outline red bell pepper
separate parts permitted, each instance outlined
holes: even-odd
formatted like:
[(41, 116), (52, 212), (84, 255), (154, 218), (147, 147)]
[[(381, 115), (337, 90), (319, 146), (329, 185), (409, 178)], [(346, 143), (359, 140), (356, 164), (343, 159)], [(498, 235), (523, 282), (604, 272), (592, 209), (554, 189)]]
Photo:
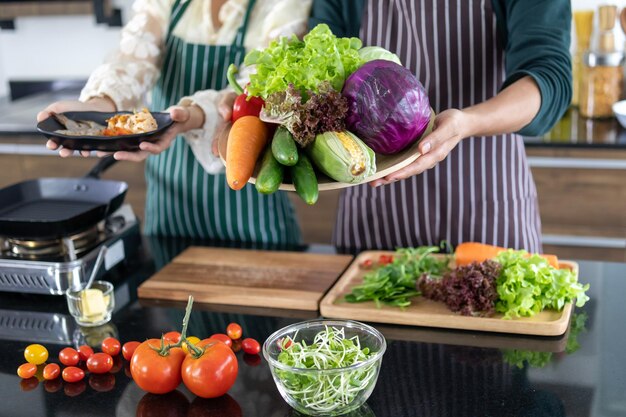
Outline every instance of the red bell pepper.
[(241, 117), (250, 115), (258, 117), (265, 102), (260, 97), (248, 96), (235, 79), (235, 75), (237, 72), (237, 67), (233, 64), (231, 64), (228, 69), (227, 76), (228, 81), (231, 87), (239, 94), (234, 101), (232, 115), (232, 123)]

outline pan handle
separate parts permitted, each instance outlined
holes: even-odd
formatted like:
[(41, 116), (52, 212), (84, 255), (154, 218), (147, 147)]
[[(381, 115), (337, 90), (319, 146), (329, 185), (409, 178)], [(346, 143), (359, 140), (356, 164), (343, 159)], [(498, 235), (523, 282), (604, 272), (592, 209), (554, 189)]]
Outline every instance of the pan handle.
[(107, 169), (118, 161), (112, 156), (114, 155), (110, 155), (103, 158), (100, 158), (98, 162), (95, 167), (94, 167), (87, 173), (85, 177), (98, 179), (102, 173), (107, 170)]

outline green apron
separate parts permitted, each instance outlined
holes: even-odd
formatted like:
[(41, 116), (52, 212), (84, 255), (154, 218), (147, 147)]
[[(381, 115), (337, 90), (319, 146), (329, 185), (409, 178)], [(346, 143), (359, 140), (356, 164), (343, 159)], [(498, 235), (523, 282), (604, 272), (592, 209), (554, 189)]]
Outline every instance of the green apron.
[[(300, 240), (299, 228), (291, 205), (286, 194), (281, 192), (266, 196), (259, 194), (250, 183), (241, 191), (233, 191), (228, 186), (224, 174), (209, 175), (195, 158), (189, 146), (182, 137), (177, 137), (169, 148), (160, 154), (148, 158), (146, 164), (147, 193), (144, 231), (147, 235), (170, 236), (183, 236), (195, 238), (276, 244), (298, 244)], [(250, 0), (243, 22), (232, 45), (205, 45), (188, 43), (173, 35), (173, 31), (191, 1), (176, 0), (172, 8), (171, 18), (165, 42), (165, 51), (161, 74), (153, 92), (153, 108), (164, 109), (176, 103), (183, 97), (205, 89), (221, 90), (226, 86), (226, 72), (230, 63), (241, 64), (245, 55), (244, 38), (254, 0)]]

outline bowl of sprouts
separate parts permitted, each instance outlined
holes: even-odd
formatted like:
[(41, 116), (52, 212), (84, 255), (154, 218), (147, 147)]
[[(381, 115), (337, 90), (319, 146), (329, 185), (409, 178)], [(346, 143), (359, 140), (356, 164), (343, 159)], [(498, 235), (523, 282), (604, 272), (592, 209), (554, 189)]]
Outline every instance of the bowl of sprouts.
[(292, 324), (273, 333), (263, 344), (263, 354), (269, 364), (272, 375), (280, 394), (288, 404), (300, 413), (312, 416), (338, 416), (351, 412), (364, 404), (371, 394), (376, 384), (386, 346), (386, 341), (382, 334), (371, 326), (355, 321), (329, 320), (319, 319)]

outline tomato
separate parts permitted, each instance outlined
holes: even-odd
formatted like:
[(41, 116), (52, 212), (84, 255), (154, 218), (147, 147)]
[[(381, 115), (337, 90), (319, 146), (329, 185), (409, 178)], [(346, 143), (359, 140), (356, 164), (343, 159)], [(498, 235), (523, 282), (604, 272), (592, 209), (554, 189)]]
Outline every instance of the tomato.
[(62, 387), (63, 389), (63, 383), (61, 378), (55, 378), (57, 379), (50, 380), (46, 380), (44, 383), (44, 388), (47, 392), (51, 393), (58, 392)]
[(59, 352), (59, 361), (64, 365), (69, 366), (73, 366), (77, 365), (80, 360), (79, 352), (74, 349), (70, 347), (66, 347)]
[(189, 403), (186, 397), (178, 390), (173, 391), (163, 395), (157, 395), (149, 393), (145, 394), (138, 403), (136, 411), (136, 417), (156, 417), (160, 416), (167, 417), (187, 417), (189, 407)]
[[(193, 345), (195, 346), (200, 340), (199, 338), (194, 336), (189, 336), (191, 337), (186, 337), (187, 341), (188, 342)], [(186, 342), (183, 342), (182, 347), (182, 348), (185, 353), (189, 353), (189, 349)]]
[(89, 357), (94, 354), (93, 350), (90, 346), (86, 345), (81, 345), (83, 346), (79, 346), (77, 350), (78, 350), (80, 360), (84, 362), (86, 362)]
[(163, 336), (165, 343), (170, 344), (177, 344), (180, 339), (181, 335), (179, 332), (175, 331), (166, 332)]
[[(276, 343), (281, 350), (283, 349), (283, 338), (281, 338), (277, 340)], [(292, 344), (292, 340), (290, 339), (285, 342), (284, 350), (285, 349), (289, 348)]]
[(141, 389), (154, 394), (163, 394), (174, 390), (181, 383), (181, 365), (186, 356), (184, 352), (181, 348), (172, 348), (167, 356), (163, 356), (153, 348), (159, 349), (161, 342), (159, 339), (148, 339), (137, 347), (131, 361), (131, 373), (133, 379)]
[(129, 378), (132, 378), (132, 375), (130, 369), (130, 362), (129, 364), (128, 362), (124, 364), (124, 371), (125, 375)]
[(64, 387), (64, 394), (70, 397), (74, 397), (79, 395), (83, 393), (86, 389), (86, 385), (85, 381), (81, 381), (70, 383), (65, 384)]
[(186, 355), (182, 367), (182, 379), (186, 387), (193, 393), (199, 397), (206, 398), (213, 398), (218, 397), (226, 393), (235, 382), (238, 372), (238, 364), (236, 356), (226, 344), (217, 342), (213, 339), (209, 338), (202, 341), (196, 346), (201, 347), (207, 347), (204, 352), (198, 359), (191, 354)]
[(135, 350), (140, 343), (136, 341), (126, 342), (122, 347), (122, 354), (125, 360), (126, 360), (130, 361)]
[(58, 364), (54, 363), (50, 363), (45, 366), (43, 370), (43, 376), (45, 380), (52, 380), (56, 379), (60, 376), (61, 372), (60, 366)]
[(382, 265), (386, 265), (392, 263), (394, 259), (393, 256), (394, 255), (380, 255), (379, 259), (379, 263)]
[(35, 390), (39, 384), (39, 382), (36, 377), (32, 377), (27, 379), (22, 379), (20, 382), (20, 389), (25, 392)]
[(44, 363), (48, 358), (48, 353), (47, 349), (43, 346), (39, 344), (31, 344), (26, 348), (24, 352), (24, 356), (27, 362), (35, 365), (39, 365)]
[(227, 394), (217, 398), (208, 399), (196, 397), (191, 404), (187, 417), (243, 417), (243, 412), (237, 401)]
[(242, 347), (244, 352), (248, 354), (255, 355), (259, 353), (261, 348), (259, 342), (256, 340), (252, 338), (247, 338), (242, 341)]
[(105, 353), (96, 353), (87, 360), (87, 367), (90, 372), (96, 374), (103, 374), (108, 372), (112, 369), (113, 365), (113, 358), (109, 354)]
[(240, 325), (236, 323), (230, 323), (227, 327), (226, 332), (229, 337), (233, 340), (241, 339), (242, 335), (242, 329)]
[(69, 382), (71, 383), (80, 381), (84, 378), (85, 374), (83, 370), (79, 368), (73, 366), (69, 366), (69, 367), (64, 368), (62, 372), (62, 377), (64, 381)]
[(213, 339), (221, 341), (229, 347), (233, 346), (232, 345), (232, 339), (225, 334), (215, 334), (209, 337), (211, 338), (208, 339)]
[(366, 259), (366, 260), (362, 262), (361, 266), (366, 269), (368, 269), (372, 267), (373, 263), (372, 259)]
[(240, 351), (242, 347), (242, 343), (241, 339), (237, 339), (239, 340), (233, 340), (231, 348), (233, 351), (234, 352), (238, 352)]
[(110, 391), (114, 388), (115, 384), (115, 376), (109, 373), (105, 374), (94, 374), (90, 375), (89, 380), (89, 384), (91, 388), (98, 392), (105, 392)]
[(21, 365), (20, 365), (17, 370), (17, 374), (20, 378), (24, 379), (28, 379), (34, 376), (37, 371), (37, 366), (31, 363), (26, 363)]
[(243, 358), (244, 362), (249, 366), (257, 366), (261, 364), (261, 359), (260, 355), (256, 354), (252, 354), (244, 353)]
[(121, 350), (121, 346), (120, 342), (116, 339), (112, 337), (107, 337), (102, 341), (101, 348), (102, 352), (106, 353), (112, 356), (115, 356), (119, 354)]

